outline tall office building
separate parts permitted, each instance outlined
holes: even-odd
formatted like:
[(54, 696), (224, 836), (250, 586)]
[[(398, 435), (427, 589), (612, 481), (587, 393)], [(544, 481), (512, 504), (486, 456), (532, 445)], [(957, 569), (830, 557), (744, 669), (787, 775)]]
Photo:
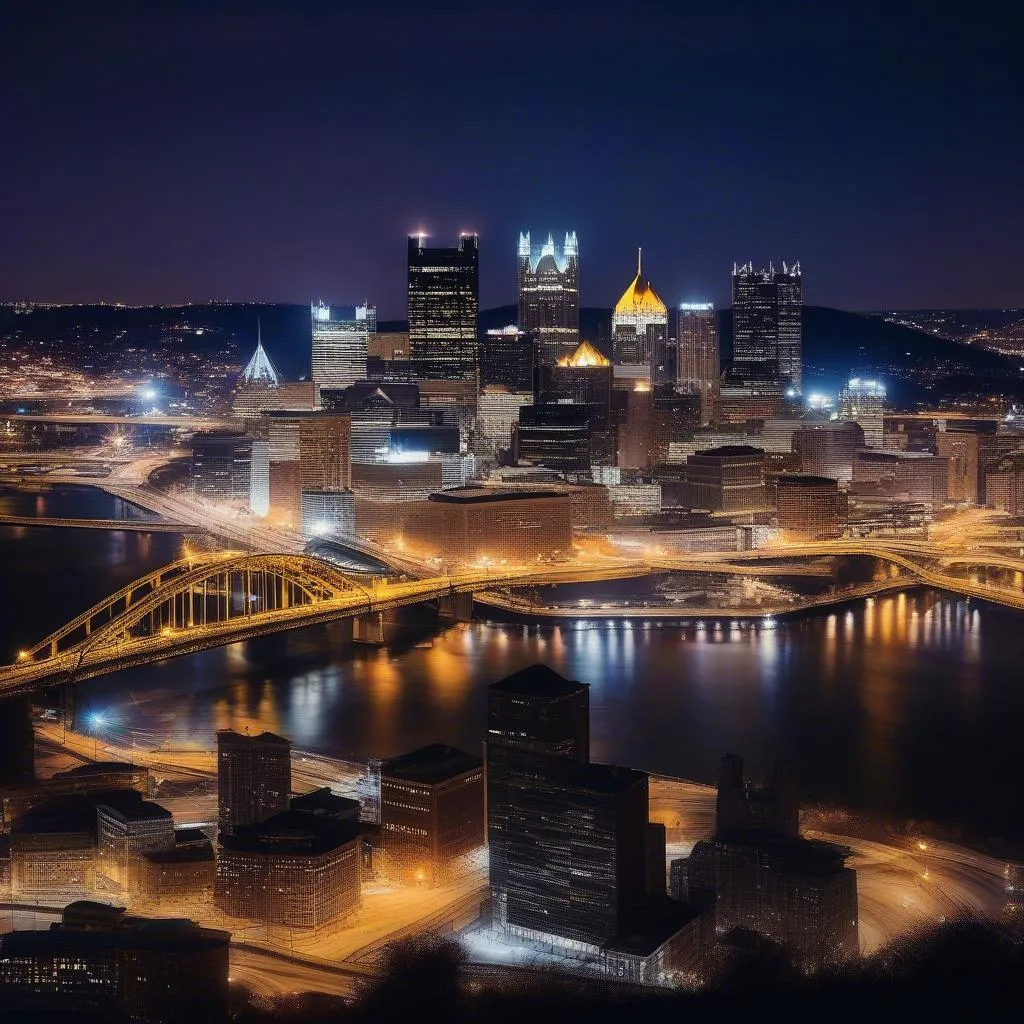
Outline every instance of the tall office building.
[(709, 425), (713, 420), (719, 392), (721, 370), (717, 318), (713, 303), (684, 303), (679, 305), (677, 315), (676, 384), (682, 390), (699, 394), (701, 425)]
[(291, 786), (290, 758), (291, 742), (268, 731), (254, 737), (228, 730), (220, 730), (218, 734), (218, 815), (221, 834), (231, 833), (239, 827), (265, 821), (288, 809)]
[(643, 275), (640, 249), (638, 251), (637, 274), (614, 308), (612, 322), (613, 361), (617, 368), (643, 368), (640, 372), (616, 373), (617, 377), (641, 378), (652, 384), (661, 381), (666, 361), (668, 328), (668, 310), (648, 280)]
[(410, 356), (413, 376), (421, 379), (475, 381), (477, 377), (478, 317), (479, 299), (479, 252), (477, 235), (461, 234), (457, 248), (427, 248), (422, 235), (408, 237), (408, 309)]
[(802, 393), (802, 279), (800, 265), (798, 261), (792, 265), (783, 264), (781, 273), (770, 264), (768, 268), (756, 272), (751, 261), (741, 267), (734, 264), (732, 279), (733, 322), (733, 366), (741, 376), (753, 379), (777, 379), (796, 394)]
[(854, 377), (849, 380), (847, 387), (839, 392), (839, 419), (858, 422), (864, 431), (864, 443), (869, 448), (882, 449), (884, 441), (884, 419), (886, 392), (885, 385), (875, 380)]
[(376, 308), (372, 306), (332, 307), (319, 301), (311, 305), (312, 349), (312, 379), (322, 389), (341, 389), (366, 378), (368, 336), (376, 332)]
[(536, 363), (538, 358), (538, 332), (524, 330), (514, 325), (509, 325), (504, 328), (488, 330), (480, 342), (479, 356), (480, 386), (502, 386), (513, 392), (532, 392), (534, 388)]
[(599, 459), (602, 453), (610, 454), (610, 439), (604, 437), (611, 429), (611, 417), (613, 370), (611, 362), (587, 341), (583, 341), (572, 354), (560, 357), (555, 363), (541, 366), (539, 373), (536, 401), (538, 405), (569, 403), (587, 407), (590, 411), (592, 450)]
[(531, 244), (530, 232), (520, 233), (518, 247), (518, 305), (519, 327), (538, 334), (542, 362), (547, 363), (571, 352), (579, 340), (579, 285), (578, 244), (575, 232), (567, 232), (560, 250), (549, 233), (546, 243), (538, 247)]
[(228, 431), (213, 430), (196, 432), (192, 441), (192, 492), (196, 496), (219, 502), (249, 502), (251, 486), (251, 467), (253, 438), (244, 434)]

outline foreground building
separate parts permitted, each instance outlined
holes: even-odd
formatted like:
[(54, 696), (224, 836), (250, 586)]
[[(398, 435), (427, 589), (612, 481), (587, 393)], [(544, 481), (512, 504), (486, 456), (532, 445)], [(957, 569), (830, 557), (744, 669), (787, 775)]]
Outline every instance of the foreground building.
[(291, 787), (291, 742), (268, 731), (254, 737), (223, 729), (217, 733), (218, 749), (218, 819), (221, 833), (226, 834), (241, 826), (264, 821), (288, 809)]
[(765, 452), (761, 449), (746, 445), (727, 445), (698, 452), (686, 458), (683, 483), (683, 502), (687, 507), (715, 511), (731, 512), (763, 508), (766, 502), (765, 475)]
[(847, 515), (847, 495), (839, 489), (837, 481), (831, 478), (805, 475), (780, 475), (775, 482), (778, 528), (793, 539), (821, 540), (837, 539), (843, 536)]
[(359, 823), (295, 811), (287, 811), (259, 824), (242, 826), (220, 836), (214, 893), (217, 907), (234, 917), (278, 926), (316, 932), (332, 929), (357, 911), (361, 903), (360, 877), (362, 858), (362, 842)]
[(833, 844), (800, 838), (798, 828), (798, 797), (792, 769), (779, 765), (769, 786), (754, 786), (744, 782), (742, 760), (730, 754), (722, 761), (714, 837), (697, 842), (688, 860), (672, 867), (677, 888), (685, 882), (689, 898), (713, 905), (720, 934), (738, 927), (753, 930), (783, 944), (805, 966), (821, 966), (841, 961), (859, 954), (857, 885), (855, 872), (844, 864), (851, 851)]
[(250, 499), (253, 438), (241, 433), (229, 431), (196, 432), (192, 441), (192, 459), (191, 488), (194, 496), (215, 502), (249, 504)]
[(380, 768), (380, 822), (384, 872), (391, 880), (407, 884), (435, 885), (448, 883), (466, 873), (472, 866), (471, 856), (481, 851), (484, 841), (484, 794), (483, 763), (480, 758), (457, 749), (440, 744), (433, 744), (409, 753), (384, 760)]
[(45, 1011), (68, 1014), (114, 1013), (139, 1024), (195, 1024), (199, 1021), (227, 1022), (229, 1018), (228, 979), (230, 933), (198, 926), (189, 920), (143, 918), (125, 915), (125, 909), (81, 900), (64, 907), (61, 922), (44, 931), (17, 931), (0, 937), (0, 982), (6, 1010), (21, 1009), (26, 1019)]

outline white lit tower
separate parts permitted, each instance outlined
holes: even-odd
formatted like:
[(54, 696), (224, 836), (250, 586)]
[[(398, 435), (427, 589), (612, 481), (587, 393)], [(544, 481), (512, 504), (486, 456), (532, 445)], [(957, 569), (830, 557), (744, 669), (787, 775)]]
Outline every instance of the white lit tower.
[(545, 243), (538, 247), (532, 246), (530, 232), (520, 233), (518, 245), (518, 324), (524, 331), (537, 333), (541, 362), (547, 365), (556, 362), (558, 358), (572, 353), (579, 344), (579, 282), (578, 243), (575, 231), (566, 232), (560, 250), (550, 233)]

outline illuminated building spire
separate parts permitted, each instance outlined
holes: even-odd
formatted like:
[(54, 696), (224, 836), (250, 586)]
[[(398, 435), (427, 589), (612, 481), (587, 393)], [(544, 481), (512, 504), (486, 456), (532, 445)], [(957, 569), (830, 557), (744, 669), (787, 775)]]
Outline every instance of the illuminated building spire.
[(279, 376), (269, 357), (262, 346), (261, 329), (261, 323), (258, 317), (258, 338), (256, 351), (243, 371), (242, 379), (247, 383), (261, 382), (274, 387), (279, 386)]

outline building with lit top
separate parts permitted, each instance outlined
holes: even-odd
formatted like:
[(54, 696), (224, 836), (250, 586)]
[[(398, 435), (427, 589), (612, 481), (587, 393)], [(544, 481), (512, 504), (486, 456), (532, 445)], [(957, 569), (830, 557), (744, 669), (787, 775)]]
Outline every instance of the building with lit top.
[(423, 234), (408, 237), (408, 314), (411, 369), (414, 378), (477, 382), (479, 288), (479, 253), (477, 235), (461, 234), (456, 248), (426, 247)]
[(613, 372), (611, 362), (588, 341), (582, 341), (571, 354), (561, 356), (555, 363), (540, 366), (537, 399), (538, 405), (567, 403), (586, 407), (590, 413), (590, 426), (593, 455), (611, 456), (611, 413)]
[(839, 392), (839, 419), (859, 423), (864, 432), (864, 445), (869, 448), (880, 449), (884, 448), (884, 423), (886, 392), (885, 386), (879, 381), (855, 377), (849, 380), (848, 385)]
[(668, 309), (648, 280), (643, 275), (640, 250), (638, 250), (637, 273), (616, 305), (612, 316), (612, 338), (613, 360), (617, 367), (646, 367), (646, 378), (651, 384), (660, 381), (659, 368), (665, 364), (668, 330)]
[(803, 300), (801, 267), (798, 261), (790, 266), (783, 262), (781, 273), (770, 264), (767, 269), (755, 270), (752, 261), (740, 267), (734, 264), (732, 278), (733, 340), (733, 366), (740, 376), (749, 379), (773, 379), (779, 381), (785, 390), (791, 390), (798, 395), (802, 393), (802, 314)]
[(368, 337), (376, 332), (376, 308), (372, 306), (332, 307), (319, 301), (311, 305), (312, 362), (311, 377), (320, 389), (341, 389), (366, 378)]
[(484, 781), (483, 762), (479, 757), (442, 744), (433, 744), (409, 753), (383, 760), (380, 769), (380, 819), (383, 872), (389, 879), (406, 884), (436, 885), (450, 882), (464, 874), (473, 867), (472, 856), (480, 851), (484, 842)]
[(224, 1024), (229, 1020), (229, 932), (201, 927), (186, 919), (150, 919), (126, 915), (123, 908), (87, 901), (67, 904), (58, 923), (43, 931), (17, 931), (0, 937), (0, 982), (7, 1010), (18, 1008), (27, 1020), (40, 1013), (47, 1019), (73, 1019), (77, 1013), (89, 1020), (107, 1016), (140, 1024), (195, 1024), (199, 1021)]
[(518, 323), (525, 331), (536, 332), (541, 363), (550, 363), (574, 350), (579, 338), (579, 258), (577, 237), (574, 231), (565, 233), (563, 245), (557, 247), (552, 235), (539, 247), (532, 244), (530, 232), (520, 233), (518, 244)]
[(480, 386), (503, 386), (511, 391), (532, 392), (534, 388), (538, 349), (537, 332), (524, 330), (514, 324), (498, 329), (489, 329), (481, 340), (479, 351)]
[(713, 303), (682, 303), (677, 308), (676, 382), (679, 389), (698, 393), (700, 397), (700, 423), (707, 426), (713, 420), (718, 399), (721, 371), (717, 317)]

